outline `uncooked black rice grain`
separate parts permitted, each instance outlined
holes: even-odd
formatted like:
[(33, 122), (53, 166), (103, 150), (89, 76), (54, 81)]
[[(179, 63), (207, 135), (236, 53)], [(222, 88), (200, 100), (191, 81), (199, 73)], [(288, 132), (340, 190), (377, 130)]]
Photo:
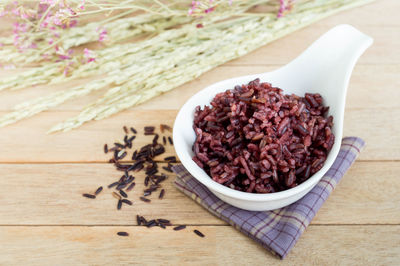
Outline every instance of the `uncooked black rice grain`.
[(193, 232), (197, 235), (201, 237), (205, 237), (205, 235), (199, 231), (195, 229)]
[(165, 170), (169, 172), (173, 172), (172, 169), (168, 168), (170, 167), (163, 166), (162, 168)]
[(132, 205), (133, 204), (130, 200), (126, 199), (122, 199), (122, 201), (121, 199), (122, 203), (129, 204), (127, 205)]
[(173, 141), (171, 137), (169, 135), (168, 140), (171, 145), (173, 145)]
[(167, 143), (166, 137), (164, 135), (163, 137), (163, 144), (166, 145)]
[(117, 209), (120, 210), (122, 206), (122, 200), (119, 200), (117, 204)]
[(126, 232), (118, 232), (117, 235), (122, 236), (128, 236), (130, 235)]
[(108, 153), (108, 146), (106, 143), (104, 146), (104, 153)]
[(124, 196), (122, 197), (126, 198), (129, 196), (122, 190), (120, 190), (119, 192), (121, 196)]
[(110, 183), (112, 184), (108, 185), (108, 188), (111, 188), (118, 185), (120, 183), (118, 182), (113, 182), (115, 183)]
[(146, 198), (142, 196), (141, 195), (140, 200), (142, 200), (142, 201), (147, 203), (151, 202), (151, 200)]
[(145, 132), (154, 132), (155, 128), (154, 126), (145, 126), (144, 129)]
[(175, 227), (172, 229), (176, 231), (182, 230), (186, 228), (186, 225), (180, 225)]
[(135, 128), (131, 127), (130, 128), (131, 132), (135, 134), (137, 134), (137, 132)]
[(176, 161), (176, 157), (174, 156), (170, 156), (163, 159), (166, 161)]
[(83, 195), (82, 193), (82, 196), (87, 198), (94, 199), (96, 198), (96, 196), (91, 194), (84, 193)]
[(165, 224), (169, 224), (171, 222), (169, 220), (160, 218), (156, 220), (158, 221), (157, 222)]
[(103, 189), (103, 187), (101, 186), (98, 188), (97, 189), (95, 192), (95, 195), (98, 195)]
[(126, 190), (126, 191), (130, 191), (134, 188), (135, 184), (135, 182), (134, 182), (132, 183), (131, 183), (127, 189)]
[(140, 216), (138, 214), (136, 217), (137, 221), (137, 225), (140, 226), (142, 222), (142, 220)]
[(165, 192), (165, 191), (163, 188), (160, 192), (159, 197), (159, 199), (163, 199)]

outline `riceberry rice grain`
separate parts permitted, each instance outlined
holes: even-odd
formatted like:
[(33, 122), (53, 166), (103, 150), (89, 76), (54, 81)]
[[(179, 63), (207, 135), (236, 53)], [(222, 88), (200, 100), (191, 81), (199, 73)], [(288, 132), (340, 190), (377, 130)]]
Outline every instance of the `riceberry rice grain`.
[(171, 145), (173, 145), (173, 141), (171, 137), (169, 136), (168, 135), (168, 140)]
[(122, 203), (129, 204), (127, 205), (132, 205), (133, 204), (130, 200), (126, 199), (122, 199), (122, 201), (121, 199)]
[(94, 199), (96, 198), (96, 196), (91, 194), (84, 193), (83, 195), (82, 193), (82, 196), (87, 198)]
[(142, 200), (142, 201), (147, 203), (151, 202), (151, 200), (146, 198), (142, 196), (141, 195), (140, 200)]
[(137, 225), (140, 226), (142, 221), (139, 215), (136, 215)]
[(132, 183), (131, 183), (127, 189), (126, 190), (126, 191), (130, 191), (134, 188), (135, 184), (135, 182), (134, 182)]
[(126, 232), (118, 232), (117, 235), (122, 236), (128, 236), (130, 235)]
[(135, 134), (137, 134), (137, 132), (135, 128), (131, 127), (130, 128), (131, 132)]
[(117, 204), (117, 209), (120, 210), (122, 206), (122, 200), (120, 199)]
[(98, 188), (97, 189), (94, 194), (97, 195), (103, 190), (103, 187), (101, 186)]
[(168, 168), (170, 167), (163, 166), (162, 168), (165, 170), (169, 172), (173, 172), (172, 169)]
[(199, 231), (197, 230), (192, 231), (197, 235), (201, 237), (205, 237), (205, 235)]
[(163, 137), (163, 144), (166, 145), (167, 143), (166, 137), (164, 135)]
[(104, 153), (108, 153), (108, 145), (106, 144), (104, 144)]
[(115, 183), (110, 183), (112, 184), (108, 185), (108, 188), (111, 188), (118, 185), (120, 183), (118, 182), (113, 182)]
[(172, 229), (176, 231), (182, 230), (186, 228), (186, 225), (180, 225), (175, 227)]
[(126, 198), (129, 196), (122, 190), (119, 191), (119, 192), (122, 197)]
[(159, 199), (163, 199), (165, 192), (165, 191), (163, 188), (160, 192), (159, 197)]

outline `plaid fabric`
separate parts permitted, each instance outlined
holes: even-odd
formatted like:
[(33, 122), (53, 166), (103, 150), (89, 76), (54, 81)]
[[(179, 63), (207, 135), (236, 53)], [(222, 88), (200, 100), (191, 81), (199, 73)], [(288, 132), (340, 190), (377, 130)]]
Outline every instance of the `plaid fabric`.
[(284, 258), (295, 244), (298, 239), (329, 195), (355, 160), (364, 144), (362, 139), (355, 137), (347, 137), (342, 140), (341, 148), (337, 158), (332, 166), (316, 186), (306, 195), (298, 201), (286, 207), (272, 211), (259, 212), (242, 210), (232, 206), (222, 201), (213, 194), (203, 185), (190, 175), (182, 165), (176, 165), (173, 169), (177, 176), (175, 183), (178, 189), (182, 191), (216, 216), (227, 222), (243, 233), (256, 241), (279, 257)]

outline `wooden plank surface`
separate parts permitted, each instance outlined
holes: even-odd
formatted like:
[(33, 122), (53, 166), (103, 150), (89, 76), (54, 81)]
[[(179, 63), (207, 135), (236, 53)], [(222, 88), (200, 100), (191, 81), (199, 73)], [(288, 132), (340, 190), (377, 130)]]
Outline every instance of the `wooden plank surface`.
[[(260, 246), (245, 236), (229, 226), (200, 226), (190, 227), (178, 232), (169, 229), (154, 228), (150, 229), (136, 226), (94, 226), (78, 226), (64, 227), (60, 226), (42, 227), (10, 226), (0, 228), (0, 239), (7, 239), (7, 245), (2, 246), (2, 256), (0, 256), (0, 264), (8, 265), (25, 264), (28, 258), (31, 265), (59, 265), (60, 263), (70, 265), (95, 265), (100, 264), (109, 265), (234, 265), (267, 265), (279, 263), (279, 265), (302, 265), (306, 264), (325, 265), (398, 265), (398, 258), (400, 251), (400, 225), (378, 226), (344, 226), (310, 226), (285, 260), (280, 261)], [(198, 229), (206, 235), (203, 239), (193, 233), (193, 229)], [(129, 233), (130, 237), (122, 237), (115, 235), (119, 231), (125, 231)]]
[[(78, 114), (79, 110), (102, 95), (103, 91), (66, 103), (32, 118), (4, 128), (0, 128), (0, 265), (29, 264), (33, 265), (124, 264), (180, 265), (184, 264), (237, 265), (261, 265), (279, 263), (290, 265), (314, 264), (319, 265), (400, 265), (400, 180), (398, 176), (400, 169), (400, 52), (399, 18), (400, 0), (380, 0), (373, 3), (332, 16), (208, 72), (197, 79), (141, 105), (102, 121), (88, 124), (72, 132), (48, 135), (44, 133), (56, 123)], [(324, 32), (340, 23), (349, 23), (374, 38), (374, 44), (359, 60), (351, 78), (346, 104), (344, 134), (361, 136), (367, 144), (361, 155), (320, 210), (287, 258), (280, 261), (254, 242), (213, 216), (173, 187), (173, 174), (163, 185), (167, 192), (164, 200), (159, 200), (152, 194), (152, 204), (141, 203), (138, 197), (143, 188), (143, 174), (136, 175), (137, 188), (129, 194), (135, 204), (116, 211), (116, 201), (106, 189), (95, 201), (84, 198), (80, 194), (94, 191), (99, 185), (105, 186), (119, 177), (119, 173), (107, 161), (109, 157), (102, 152), (103, 144), (120, 140), (123, 136), (122, 125), (131, 125), (142, 131), (144, 125), (172, 124), (178, 110), (191, 95), (214, 82), (237, 76), (271, 71), (289, 62)], [(38, 96), (65, 89), (89, 80), (85, 79), (52, 86), (39, 86), (18, 91), (0, 91), (0, 115), (10, 112), (15, 104)], [(171, 219), (175, 224), (190, 224), (189, 229), (180, 232), (155, 228), (151, 229), (135, 226), (135, 214)], [(150, 141), (152, 137), (139, 137), (135, 145), (140, 146)], [(207, 235), (203, 240), (192, 233), (195, 227)], [(22, 70), (0, 70), (0, 78)], [(114, 234), (119, 231), (127, 231), (132, 235), (125, 239)], [(168, 145), (166, 155), (174, 155), (174, 149)], [(4, 23), (0, 22), (3, 35)]]

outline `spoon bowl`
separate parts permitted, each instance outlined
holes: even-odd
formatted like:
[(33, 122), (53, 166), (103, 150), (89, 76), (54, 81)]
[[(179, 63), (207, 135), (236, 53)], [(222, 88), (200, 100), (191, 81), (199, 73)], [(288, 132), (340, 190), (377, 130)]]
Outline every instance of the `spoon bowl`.
[[(189, 99), (181, 108), (176, 118), (173, 130), (173, 139), (176, 152), (182, 163), (189, 173), (220, 199), (239, 208), (254, 211), (263, 211), (277, 209), (288, 205), (300, 199), (316, 185), (332, 165), (338, 154), (341, 144), (346, 94), (348, 85), (352, 71), (359, 57), (372, 44), (373, 39), (349, 25), (339, 25), (324, 34), (299, 56), (288, 64), (272, 72), (237, 77), (215, 83), (200, 91)], [(192, 128), (194, 116), (195, 106), (209, 105), (216, 94), (231, 89), (236, 85), (246, 84), (257, 78), (262, 82), (269, 82), (275, 87), (281, 88), (285, 94), (294, 94), (302, 96), (306, 93), (320, 93), (324, 99), (324, 105), (329, 107), (329, 114), (334, 117), (332, 131), (335, 136), (335, 142), (322, 168), (304, 182), (293, 188), (283, 191), (273, 193), (259, 194), (237, 191), (216, 182), (191, 159), (194, 155), (192, 148), (196, 136)]]

